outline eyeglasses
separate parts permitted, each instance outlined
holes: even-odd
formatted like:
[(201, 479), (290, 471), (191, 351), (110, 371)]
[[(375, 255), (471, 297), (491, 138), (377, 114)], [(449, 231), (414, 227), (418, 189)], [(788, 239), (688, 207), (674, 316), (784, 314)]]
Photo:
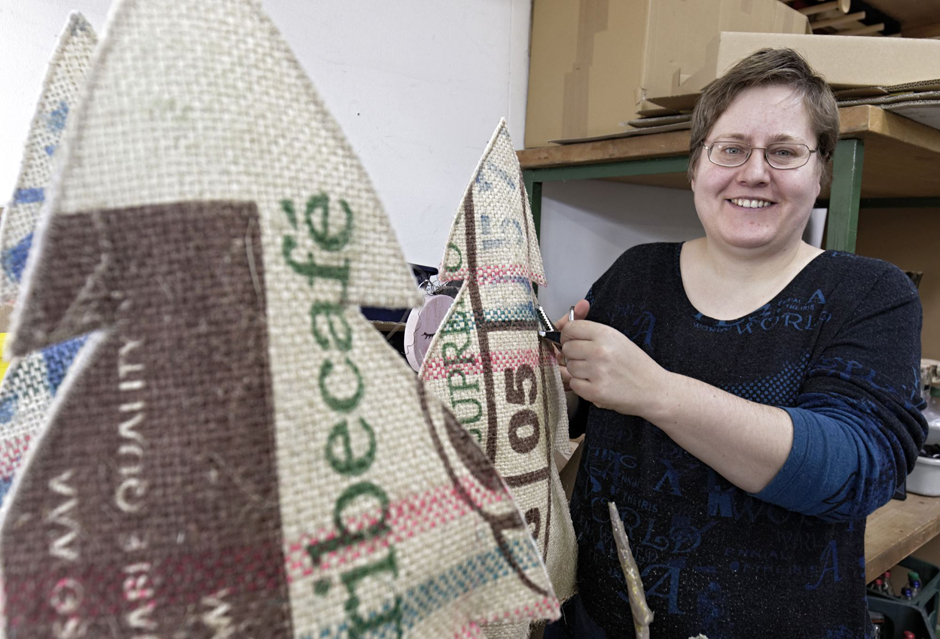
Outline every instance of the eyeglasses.
[(746, 163), (750, 157), (753, 150), (762, 150), (767, 163), (773, 168), (781, 170), (796, 169), (807, 164), (812, 154), (816, 153), (818, 149), (810, 149), (807, 145), (800, 143), (776, 143), (764, 148), (751, 146), (741, 142), (732, 142), (716, 141), (711, 145), (701, 144), (706, 150), (708, 159), (714, 164), (725, 167), (737, 167)]

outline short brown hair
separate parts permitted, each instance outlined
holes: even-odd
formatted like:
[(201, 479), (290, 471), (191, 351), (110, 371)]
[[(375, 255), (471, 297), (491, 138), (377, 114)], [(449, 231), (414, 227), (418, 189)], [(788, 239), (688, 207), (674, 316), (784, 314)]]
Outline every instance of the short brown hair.
[(821, 170), (821, 183), (826, 184), (830, 177), (830, 161), (839, 136), (839, 121), (838, 106), (830, 88), (822, 77), (818, 75), (798, 53), (788, 48), (771, 49), (766, 47), (741, 60), (724, 75), (706, 87), (696, 105), (692, 117), (688, 176), (691, 182), (702, 151), (702, 145), (714, 124), (743, 90), (757, 86), (780, 85), (792, 88), (801, 98), (815, 134)]

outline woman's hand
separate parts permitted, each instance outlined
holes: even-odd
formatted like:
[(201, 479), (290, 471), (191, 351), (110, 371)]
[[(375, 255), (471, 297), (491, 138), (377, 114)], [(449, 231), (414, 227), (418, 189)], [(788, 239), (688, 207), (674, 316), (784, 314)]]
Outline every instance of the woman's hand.
[(628, 338), (615, 329), (598, 323), (582, 320), (567, 323), (562, 331), (562, 350), (565, 363), (563, 378), (568, 377), (566, 386), (582, 398), (601, 408), (613, 410), (621, 413), (646, 417), (652, 405), (664, 395), (668, 373)]
[(793, 443), (793, 426), (789, 415), (781, 409), (750, 402), (700, 381), (665, 370), (627, 337), (614, 328), (584, 319), (590, 307), (585, 300), (576, 305), (576, 321), (560, 320), (557, 325), (562, 331), (562, 351), (559, 362), (566, 388), (597, 407), (643, 418), (661, 429), (680, 446), (745, 491), (756, 493), (766, 487), (786, 461)]
[[(571, 390), (569, 384), (571, 377), (566, 368), (565, 358), (562, 353), (560, 346), (554, 346), (556, 359), (560, 370), (564, 388), (566, 392)], [(590, 303), (585, 300), (580, 300), (574, 307), (574, 314), (575, 320), (584, 320), (588, 314), (590, 307)], [(562, 332), (569, 323), (569, 317), (566, 313), (566, 315), (554, 322), (557, 329)]]

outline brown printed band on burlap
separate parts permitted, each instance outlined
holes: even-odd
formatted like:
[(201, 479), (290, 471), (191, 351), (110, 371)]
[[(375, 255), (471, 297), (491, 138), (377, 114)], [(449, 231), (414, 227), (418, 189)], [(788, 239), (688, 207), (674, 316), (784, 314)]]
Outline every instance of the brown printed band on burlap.
[(183, 629), (188, 637), (216, 637), (226, 627), (243, 636), (290, 636), (290, 612), (281, 543), (264, 292), (265, 282), (257, 211), (253, 204), (208, 202), (179, 204), (55, 217), (44, 241), (59, 257), (58, 268), (70, 277), (50, 279), (43, 299), (46, 317), (60, 317), (101, 260), (85, 247), (109, 246), (108, 272), (99, 275), (110, 291), (109, 330), (90, 343), (42, 441), (31, 456), (3, 530), (2, 561), (9, 637), (46, 637), (74, 627), (74, 636), (166, 636)]

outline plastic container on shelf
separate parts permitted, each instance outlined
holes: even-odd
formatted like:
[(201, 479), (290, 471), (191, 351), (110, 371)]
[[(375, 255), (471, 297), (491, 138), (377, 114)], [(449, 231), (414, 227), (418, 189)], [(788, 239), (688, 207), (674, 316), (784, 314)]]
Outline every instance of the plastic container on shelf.
[[(928, 424), (928, 431), (925, 445), (940, 443), (940, 386), (932, 384), (929, 393), (928, 403), (923, 412), (924, 417)], [(935, 383), (939, 381), (935, 376), (932, 381)]]
[[(897, 564), (905, 570), (897, 571), (902, 575), (912, 572), (916, 572), (921, 584), (920, 590), (909, 602), (905, 601), (904, 604), (914, 606), (921, 610), (928, 619), (928, 623), (932, 629), (936, 626), (940, 607), (940, 567), (926, 561), (913, 557), (907, 557)], [(868, 592), (870, 601), (875, 598), (902, 603), (902, 600), (889, 598), (882, 592), (877, 592), (869, 587)], [(893, 637), (889, 632), (886, 637)], [(871, 610), (880, 610), (875, 607)]]
[(940, 421), (936, 420), (928, 423), (929, 428), (925, 442), (925, 445), (940, 443)]
[(929, 426), (927, 436), (925, 441), (925, 445), (940, 443), (940, 420), (934, 420), (928, 423)]
[(914, 469), (907, 478), (907, 491), (913, 493), (925, 496), (933, 497), (940, 496), (940, 459), (933, 459), (926, 457), (918, 456)]
[(905, 631), (913, 632), (917, 639), (937, 639), (933, 625), (929, 623), (927, 617), (921, 609), (911, 604), (885, 598), (869, 596), (868, 600), (869, 610), (884, 614), (885, 621), (881, 628), (881, 639), (904, 639)]

